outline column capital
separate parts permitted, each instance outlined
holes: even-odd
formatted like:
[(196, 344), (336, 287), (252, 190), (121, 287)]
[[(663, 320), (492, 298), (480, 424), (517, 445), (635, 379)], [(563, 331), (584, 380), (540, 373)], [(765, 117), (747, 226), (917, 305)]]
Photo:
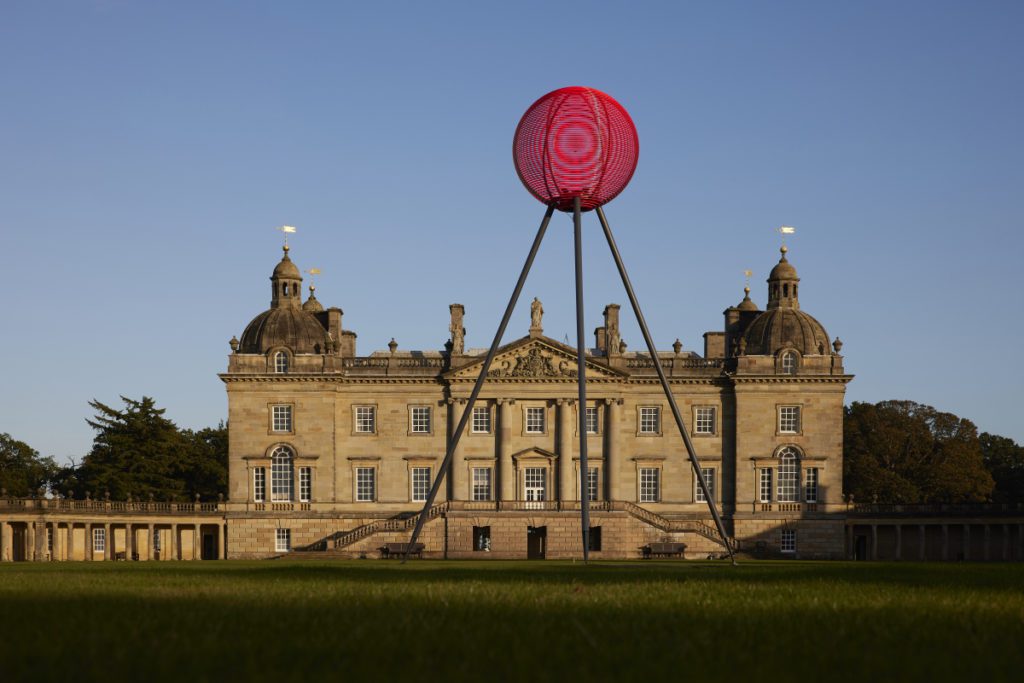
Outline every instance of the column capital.
[(499, 398), (494, 399), (497, 405), (501, 406), (502, 405), (513, 405), (516, 403), (516, 399), (510, 398), (499, 397)]
[(625, 399), (619, 398), (606, 398), (602, 399), (603, 403), (608, 406), (623, 405)]
[(576, 404), (576, 399), (568, 398), (559, 398), (555, 400), (555, 404), (560, 407), (563, 406), (572, 406)]

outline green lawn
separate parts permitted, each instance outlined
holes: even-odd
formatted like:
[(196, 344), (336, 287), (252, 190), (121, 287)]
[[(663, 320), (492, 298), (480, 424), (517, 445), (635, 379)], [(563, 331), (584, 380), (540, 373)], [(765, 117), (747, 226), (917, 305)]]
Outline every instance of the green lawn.
[(0, 564), (0, 681), (91, 680), (311, 680), (314, 674), (334, 680), (377, 678), (408, 679), (627, 680), (671, 676), (673, 680), (970, 680), (983, 682), (1021, 679), (1024, 674), (1024, 564), (868, 564), (777, 562), (670, 562), (573, 564), (560, 562), (508, 562), (360, 561), (332, 563), (268, 561), (262, 562)]

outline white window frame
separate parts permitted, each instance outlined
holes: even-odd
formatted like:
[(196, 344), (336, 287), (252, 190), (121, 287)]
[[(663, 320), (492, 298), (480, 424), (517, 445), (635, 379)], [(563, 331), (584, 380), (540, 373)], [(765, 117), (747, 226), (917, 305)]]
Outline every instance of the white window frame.
[(547, 468), (543, 467), (528, 467), (524, 469), (523, 482), (524, 487), (523, 500), (530, 502), (543, 502), (548, 499), (547, 480)]
[(431, 467), (427, 466), (415, 466), (410, 468), (410, 500), (413, 502), (426, 502), (431, 485)]
[(479, 406), (474, 404), (471, 425), (471, 433), (480, 434), (487, 434), (491, 433), (491, 411), (490, 406), (485, 405)]
[(420, 405), (410, 406), (410, 434), (428, 434), (432, 433), (432, 412), (430, 406)]
[(640, 503), (649, 502), (659, 502), (661, 497), (661, 468), (657, 467), (640, 467), (638, 473), (638, 498)]
[(289, 368), (289, 361), (288, 354), (283, 351), (277, 351), (274, 355), (274, 372), (277, 374), (284, 374), (288, 372)]
[(356, 467), (354, 481), (355, 491), (355, 502), (374, 502), (376, 499), (376, 467)]
[(804, 473), (804, 501), (807, 503), (818, 503), (819, 481), (819, 468), (811, 468), (805, 468)]
[(792, 351), (784, 351), (780, 357), (780, 369), (782, 374), (794, 375), (797, 373), (798, 363), (798, 358), (796, 352)]
[(271, 454), (271, 502), (292, 502), (294, 498), (295, 455), (291, 448), (284, 446), (277, 446)]
[(377, 429), (376, 412), (376, 406), (372, 405), (354, 405), (353, 422), (354, 432), (358, 434), (375, 434)]
[(660, 406), (640, 406), (638, 414), (638, 434), (643, 435), (660, 435), (661, 431), (661, 410)]
[(780, 451), (777, 477), (776, 500), (781, 503), (795, 503), (799, 501), (800, 487), (800, 463), (797, 450), (789, 446)]
[(588, 501), (594, 501), (598, 500), (600, 489), (599, 485), (600, 481), (599, 467), (588, 467), (587, 476), (587, 481)]
[(266, 467), (255, 467), (253, 470), (253, 502), (262, 503), (266, 501)]
[(493, 470), (489, 467), (476, 467), (472, 469), (472, 487), (471, 496), (473, 501), (488, 501), (492, 500), (492, 492)]
[(542, 434), (546, 433), (546, 414), (547, 410), (545, 407), (527, 406), (525, 409), (525, 433), (533, 435)]
[(271, 431), (278, 433), (291, 433), (293, 430), (293, 406), (290, 404), (278, 404), (271, 406)]
[(291, 528), (277, 528), (275, 531), (275, 552), (291, 552)]
[[(715, 468), (711, 467), (701, 467), (702, 475), (713, 501), (715, 498)], [(694, 485), (695, 490), (694, 497), (695, 502), (707, 503), (707, 499), (705, 498), (697, 480), (695, 478)]]
[(595, 406), (587, 406), (585, 409), (585, 413), (586, 435), (599, 435), (599, 409)]
[(780, 548), (783, 553), (796, 553), (797, 534), (795, 529), (783, 529), (781, 532), (781, 539)]
[(312, 483), (312, 468), (307, 466), (299, 467), (299, 502), (307, 503), (311, 501)]
[(802, 406), (798, 405), (782, 405), (778, 407), (778, 432), (781, 434), (800, 434), (802, 427)]
[(772, 500), (772, 488), (773, 472), (772, 468), (761, 468), (759, 475), (759, 498), (761, 503), (770, 503)]
[(717, 431), (717, 406), (696, 406), (694, 409), (694, 435), (714, 435)]
[(106, 528), (94, 527), (93, 530), (92, 545), (93, 553), (106, 553)]

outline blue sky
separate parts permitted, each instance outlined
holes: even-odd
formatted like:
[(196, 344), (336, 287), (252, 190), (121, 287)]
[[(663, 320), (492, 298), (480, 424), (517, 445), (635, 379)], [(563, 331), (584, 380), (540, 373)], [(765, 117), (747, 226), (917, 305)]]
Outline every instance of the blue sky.
[[(778, 259), (777, 225), (796, 225), (790, 255), (801, 277), (801, 305), (844, 341), (850, 400), (913, 399), (972, 419), (980, 428), (1024, 441), (1020, 412), (1024, 367), (1015, 355), (1024, 333), (1019, 278), (1024, 177), (1024, 4), (1013, 2), (600, 3), (516, 2), (45, 2), (11, 0), (0, 5), (0, 228), (6, 313), (0, 349), (7, 362), (0, 394), (0, 428), (48, 455), (81, 457), (91, 445), (88, 401), (152, 395), (182, 427), (215, 425), (226, 413), (226, 395), (216, 373), (225, 370), (228, 340), (269, 304), (269, 275), (280, 254), (279, 224), (297, 225), (292, 254), (301, 268), (319, 267), (318, 298), (342, 309), (363, 354), (397, 340), (401, 348), (440, 349), (448, 335), (448, 303), (465, 303), (469, 346), (488, 344), (544, 209), (519, 183), (510, 158), (517, 119), (538, 96), (568, 84), (605, 90), (629, 109), (641, 136), (640, 164), (630, 186), (605, 208), (658, 343), (702, 351), (702, 332), (721, 329), (723, 308), (738, 302), (750, 267), (754, 301), (764, 307), (767, 273)], [(557, 215), (507, 338), (527, 333), (531, 297), (544, 300), (546, 333), (560, 339), (574, 331), (570, 219)], [(587, 329), (597, 326), (605, 303), (626, 301), (592, 215), (585, 220)], [(642, 338), (626, 315), (623, 335), (635, 350)]]

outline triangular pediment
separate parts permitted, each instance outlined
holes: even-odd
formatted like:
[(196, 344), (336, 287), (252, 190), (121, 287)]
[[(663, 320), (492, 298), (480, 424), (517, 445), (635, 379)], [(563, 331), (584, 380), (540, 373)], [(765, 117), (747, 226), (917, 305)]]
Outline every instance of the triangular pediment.
[[(545, 337), (526, 337), (500, 348), (493, 361), (488, 373), (488, 380), (509, 381), (577, 381), (578, 367), (576, 349)], [(603, 366), (588, 359), (586, 363), (587, 380), (621, 380), (627, 376), (623, 373)], [(444, 376), (451, 381), (476, 380), (485, 360), (481, 357), (465, 366), (450, 371)]]

